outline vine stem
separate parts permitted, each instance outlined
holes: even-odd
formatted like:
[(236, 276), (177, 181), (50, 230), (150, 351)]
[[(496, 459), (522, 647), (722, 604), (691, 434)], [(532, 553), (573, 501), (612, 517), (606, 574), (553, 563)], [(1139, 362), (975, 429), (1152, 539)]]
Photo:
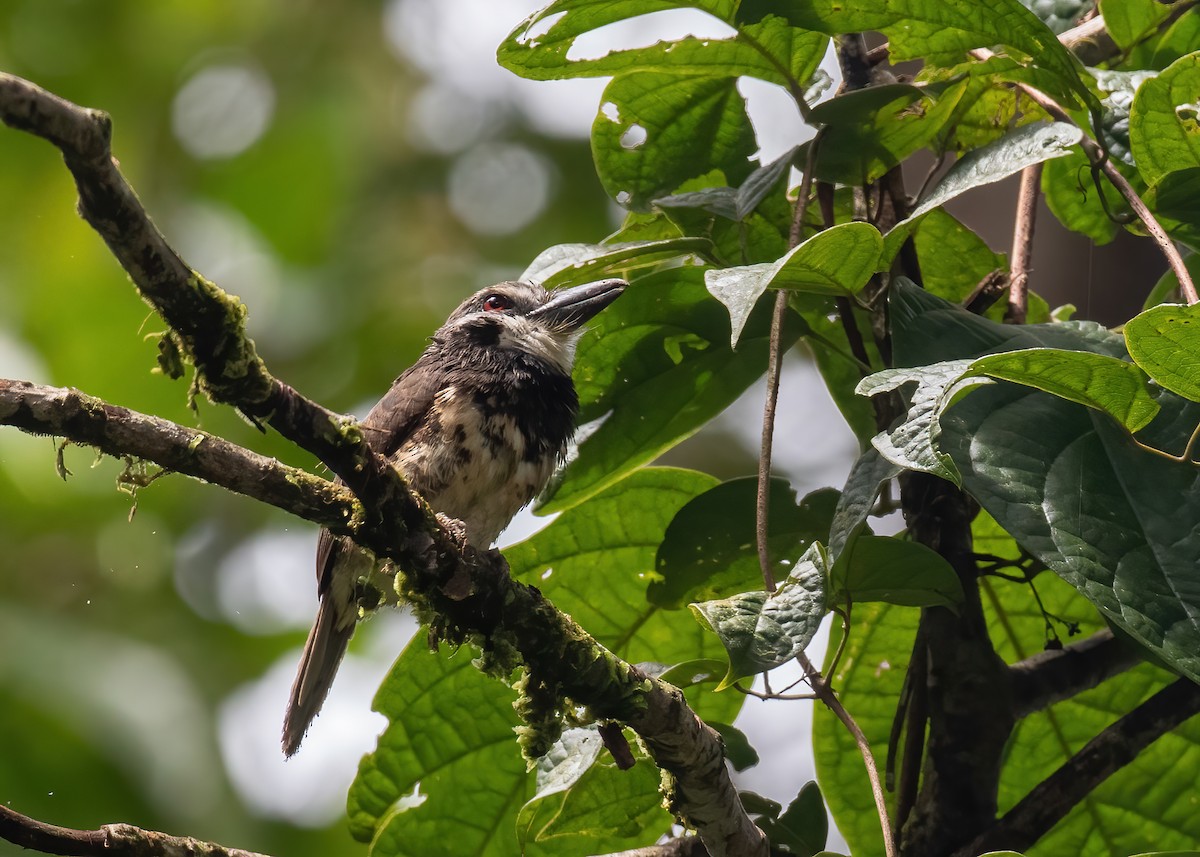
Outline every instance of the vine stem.
[[(765, 588), (768, 594), (776, 590), (768, 546), (769, 489), (774, 425), (777, 407), (782, 351), (782, 328), (788, 305), (787, 291), (779, 290), (775, 299), (770, 337), (766, 400), (764, 406), (761, 448), (759, 457), (756, 514), (756, 545)], [(804, 652), (800, 652), (797, 658), (817, 697), (834, 713), (851, 734), (863, 758), (878, 812), (886, 857), (895, 857), (895, 842), (879, 772), (868, 741), (857, 723)], [(793, 248), (800, 243), (803, 232), (803, 222), (811, 192), (816, 154), (822, 135), (819, 129), (810, 144), (789, 236), (789, 247)]]
[(1010, 290), (1005, 320), (1013, 324), (1024, 324), (1027, 316), (1028, 280), (1030, 271), (1039, 186), (1042, 172), (1042, 162), (1024, 168), (1021, 175), (1016, 214), (1011, 260)]
[(886, 798), (877, 766), (868, 741), (858, 724), (805, 653), (801, 652), (796, 658), (808, 677), (816, 697), (835, 714), (852, 736), (863, 758), (880, 822), (886, 857), (895, 857), (896, 851), (895, 840), (886, 803)]
[[(1186, 302), (1190, 305), (1200, 302), (1200, 296), (1179, 251), (1164, 229), (1129, 182), (1114, 165), (1101, 145), (1085, 132), (1080, 145), (1092, 165), (1100, 169), (1126, 201), (1135, 215), (1142, 221), (1153, 240), (1157, 243), (1180, 284), (1180, 288)], [(1077, 125), (1064, 108), (1049, 96), (1028, 84), (1014, 83), (1015, 87), (1027, 96), (1056, 120)], [(993, 56), (992, 52), (984, 49), (969, 51), (974, 58), (985, 60)]]

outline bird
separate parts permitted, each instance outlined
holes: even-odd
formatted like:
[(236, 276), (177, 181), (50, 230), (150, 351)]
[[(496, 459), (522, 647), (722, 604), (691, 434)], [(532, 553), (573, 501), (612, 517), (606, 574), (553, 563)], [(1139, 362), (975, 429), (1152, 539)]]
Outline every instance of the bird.
[[(365, 440), (376, 453), (386, 456), (411, 488), (420, 494), (439, 516), (457, 521), (472, 548), (487, 550), (518, 511), (535, 497), (564, 458), (580, 405), (571, 377), (575, 346), (585, 324), (622, 294), (628, 283), (615, 278), (551, 291), (531, 282), (509, 281), (486, 288), (466, 299), (436, 332), (417, 362), (401, 374), (361, 423)], [(377, 564), (374, 556), (348, 538), (320, 530), (316, 558), (319, 604), (316, 619), (306, 642), (285, 715), (281, 749), (288, 758), (295, 754), (327, 695), (360, 616), (360, 598)]]

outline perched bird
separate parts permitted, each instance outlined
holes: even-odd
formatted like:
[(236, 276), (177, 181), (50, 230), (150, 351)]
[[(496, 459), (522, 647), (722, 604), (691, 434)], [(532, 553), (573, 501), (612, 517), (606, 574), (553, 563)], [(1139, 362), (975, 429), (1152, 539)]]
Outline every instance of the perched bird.
[[(627, 285), (622, 280), (606, 280), (552, 292), (527, 282), (506, 282), (477, 292), (456, 309), (415, 364), (402, 374), (362, 423), (365, 438), (374, 450), (390, 459), (411, 488), (419, 492), (435, 511), (462, 522), (467, 540), (476, 548), (487, 550), (516, 513), (540, 491), (563, 456), (575, 426), (579, 401), (570, 376), (575, 342), (585, 322), (617, 298)], [(316, 561), (320, 607), (306, 644), (285, 717), (282, 746), (286, 756), (294, 755), (326, 696), (359, 618), (359, 595), (377, 560), (347, 538), (320, 531)]]

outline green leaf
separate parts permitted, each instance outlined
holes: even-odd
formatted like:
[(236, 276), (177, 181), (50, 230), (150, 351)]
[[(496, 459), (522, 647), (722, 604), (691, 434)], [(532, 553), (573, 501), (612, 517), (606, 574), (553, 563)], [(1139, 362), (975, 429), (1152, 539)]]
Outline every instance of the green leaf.
[(1133, 359), (1151, 378), (1163, 387), (1194, 402), (1200, 402), (1200, 305), (1162, 304), (1141, 313), (1125, 324), (1124, 331), (1126, 344)]
[(693, 237), (678, 237), (666, 239), (605, 244), (565, 244), (555, 245), (541, 252), (518, 279), (540, 283), (548, 289), (586, 283), (610, 274), (621, 274), (658, 264), (666, 260), (708, 251), (712, 243), (706, 239)]
[(795, 26), (833, 34), (877, 30), (888, 36), (891, 56), (896, 60), (917, 59), (936, 62), (959, 55), (966, 50), (1003, 44), (1023, 52), (1047, 72), (1053, 95), (1087, 105), (1094, 105), (1094, 97), (1080, 78), (1080, 64), (1044, 24), (1017, 0), (993, 0), (987, 3), (941, 0), (890, 0), (886, 3), (850, 4), (835, 0), (747, 0), (738, 13), (739, 20), (749, 20), (768, 11), (783, 15)]
[[(370, 854), (376, 857), (437, 854), (447, 841), (455, 841), (457, 854), (503, 854), (512, 852), (513, 828), (519, 808), (532, 793), (532, 782), (512, 733), (518, 722), (512, 705), (515, 695), (511, 689), (473, 668), (469, 652), (452, 655), (430, 653), (424, 635), (418, 635), (404, 650), (376, 695), (373, 708), (388, 718), (388, 726), (379, 738), (376, 750), (364, 756), (348, 796), (349, 825), (355, 838), (371, 844)], [(461, 799), (467, 792), (473, 796), (469, 803)]]
[(1094, 0), (1021, 0), (1023, 5), (1030, 9), (1054, 34), (1062, 34), (1077, 24), (1081, 18), (1095, 7)]
[(908, 217), (890, 230), (885, 237), (885, 248), (880, 261), (889, 266), (905, 240), (919, 224), (926, 214), (969, 190), (997, 182), (1032, 165), (1067, 155), (1082, 138), (1084, 132), (1067, 122), (1025, 124), (998, 140), (966, 154), (949, 169)]
[(913, 212), (909, 220), (920, 216), (969, 190), (999, 181), (1037, 163), (1064, 156), (1083, 138), (1083, 132), (1077, 126), (1062, 122), (1048, 122), (1021, 126), (1003, 138), (965, 155), (943, 176)]
[(710, 270), (705, 273), (705, 283), (710, 293), (728, 307), (731, 323), (731, 344), (736, 346), (749, 317), (762, 294), (769, 288), (786, 289), (808, 293), (842, 295), (852, 294), (862, 288), (876, 268), (882, 246), (882, 239), (877, 229), (866, 223), (852, 222), (834, 226), (809, 238), (773, 263)]
[[(564, 512), (542, 531), (504, 551), (514, 578), (538, 587), (559, 608), (570, 614), (602, 644), (628, 662), (678, 663), (721, 658), (724, 651), (682, 611), (664, 611), (645, 600), (646, 587), (655, 567), (655, 553), (675, 515), (690, 501), (717, 485), (716, 478), (693, 471), (658, 467), (640, 469), (592, 498), (587, 504)], [(700, 716), (732, 723), (742, 699), (729, 700), (727, 694), (715, 695), (704, 686), (687, 687), (685, 694)]]
[(617, 76), (607, 85), (592, 131), (593, 156), (602, 185), (612, 198), (627, 208), (646, 212), (654, 199), (667, 196), (687, 180), (715, 168), (724, 172), (731, 182), (739, 183), (750, 173), (749, 162), (757, 147), (742, 97), (737, 91), (736, 78), (637, 72)]
[(761, 166), (751, 173), (738, 189), (736, 194), (735, 219), (742, 220), (754, 211), (772, 189), (788, 174), (799, 147), (793, 147), (772, 162)]
[(1180, 58), (1156, 77), (1143, 83), (1137, 92), (1130, 115), (1130, 137), (1133, 153), (1139, 170), (1148, 185), (1154, 186), (1169, 172), (1200, 166), (1200, 51)]
[(1118, 46), (1126, 50), (1155, 30), (1160, 22), (1164, 20), (1171, 12), (1169, 5), (1155, 0), (1099, 0), (1100, 12), (1104, 19), (1106, 29)]
[[(546, 513), (567, 509), (615, 482), (691, 434), (736, 399), (765, 369), (769, 338), (770, 312), (757, 313), (748, 324), (737, 353), (729, 347), (728, 314), (704, 289), (701, 268), (672, 268), (642, 278), (593, 322), (578, 344), (574, 378), (581, 402), (581, 423), (601, 421), (579, 440), (577, 454), (561, 472), (561, 479), (541, 502), (540, 511)], [(785, 326), (784, 348), (796, 340), (795, 322)]]
[[(651, 603), (674, 610), (691, 601), (717, 599), (749, 589), (763, 581), (756, 548), (756, 517), (757, 477), (746, 477), (722, 483), (692, 500), (679, 511), (668, 527), (655, 559), (657, 576), (645, 593)], [(837, 495), (832, 489), (815, 493), (798, 504), (794, 490), (786, 480), (777, 478), (770, 481), (768, 522), (769, 546), (777, 577), (785, 576), (786, 566), (812, 542), (826, 537)]]
[(1009, 266), (1005, 255), (993, 251), (979, 236), (942, 209), (934, 209), (926, 214), (917, 227), (913, 238), (920, 263), (923, 284), (929, 292), (952, 302), (960, 303), (973, 293), (983, 279), (995, 271), (1006, 272)]
[(941, 606), (953, 609), (963, 600), (962, 586), (955, 571), (944, 558), (926, 546), (892, 537), (859, 535), (849, 542), (834, 564), (829, 575), (829, 602), (841, 604), (849, 600), (854, 603), (879, 601), (902, 606), (921, 607)]
[(741, 772), (757, 765), (760, 760), (759, 755), (742, 731), (730, 725), (722, 723), (708, 723), (712, 728), (719, 733), (723, 741), (726, 759), (735, 771)]
[(612, 75), (634, 72), (663, 72), (733, 77), (754, 77), (797, 90), (811, 77), (823, 55), (829, 39), (821, 34), (789, 26), (781, 17), (766, 17), (759, 23), (741, 26), (728, 38), (698, 38), (693, 36), (640, 48), (611, 51), (599, 58), (571, 59), (568, 55), (578, 36), (615, 22), (657, 11), (689, 6), (703, 9), (728, 22), (735, 3), (717, 2), (678, 3), (653, 0), (649, 3), (601, 2), (594, 0), (558, 0), (528, 18), (511, 33), (500, 46), (497, 55), (500, 64), (522, 77), (539, 80)]
[[(1033, 387), (1067, 400), (1106, 412), (1132, 433), (1148, 425), (1159, 411), (1159, 406), (1151, 396), (1144, 373), (1135, 365), (1113, 357), (1088, 352), (1035, 348), (992, 355), (973, 361), (967, 375), (980, 374)], [(1196, 342), (1200, 346), (1200, 330)]]
[(776, 816), (759, 819), (758, 824), (770, 841), (773, 849), (786, 848), (786, 853), (800, 857), (812, 857), (823, 850), (828, 837), (828, 819), (819, 786), (816, 781), (810, 781), (803, 786), (797, 796), (783, 813)]
[(900, 474), (902, 468), (882, 456), (878, 450), (871, 446), (853, 464), (837, 504), (830, 530), (828, 552), (835, 565), (846, 545), (866, 521), (884, 482), (894, 478)]
[(605, 760), (602, 743), (596, 728), (567, 729), (560, 740), (536, 766), (537, 794), (521, 808), (517, 820), (517, 837), (522, 853), (531, 855), (614, 851), (646, 844), (671, 827), (671, 818), (662, 807), (660, 793), (661, 777), (653, 762), (643, 753), (636, 751), (639, 763), (627, 771), (622, 771), (610, 760)]
[(960, 485), (959, 473), (950, 457), (939, 450), (937, 441), (940, 431), (938, 418), (950, 400), (954, 385), (962, 379), (970, 364), (970, 360), (953, 360), (911, 369), (891, 369), (876, 373), (863, 379), (856, 389), (860, 395), (871, 396), (894, 390), (914, 382), (916, 386), (911, 398), (906, 419), (897, 426), (874, 437), (871, 443), (881, 456), (898, 467), (934, 474)]
[[(1041, 186), (1047, 205), (1058, 220), (1070, 230), (1086, 235), (1097, 245), (1109, 244), (1115, 237), (1119, 227), (1105, 210), (1099, 198), (1099, 192), (1091, 179), (1089, 159), (1080, 151), (1071, 151), (1067, 156), (1047, 162), (1043, 171)], [(1114, 190), (1107, 197), (1111, 207), (1120, 212), (1124, 204)]]
[(854, 185), (865, 184), (875, 180), (935, 139), (953, 113), (966, 87), (965, 81), (953, 81), (921, 87), (907, 84), (890, 84), (854, 91), (834, 98), (814, 108), (810, 121), (823, 126), (817, 145), (814, 175), (822, 180)]
[[(1191, 582), (1200, 556), (1200, 496), (1194, 491), (1195, 468), (1141, 451), (1109, 418), (1064, 400), (1020, 388), (995, 386), (971, 394), (942, 415), (938, 446), (955, 461), (965, 489), (1034, 555), (1087, 596), (1111, 622), (1189, 677), (1200, 678), (1200, 594)], [(1039, 345), (1124, 357), (1123, 339), (1094, 324), (1072, 322), (1026, 326), (1017, 331), (983, 320), (906, 285), (893, 290), (891, 307), (896, 361), (936, 360), (972, 352)], [(1161, 449), (1181, 450), (1200, 418), (1200, 408), (1164, 391), (1157, 397), (1162, 414), (1143, 432), (1144, 441)]]
[(741, 678), (772, 669), (785, 663), (804, 650), (815, 634), (826, 611), (824, 587), (827, 564), (820, 544), (812, 544), (800, 559), (787, 579), (770, 595), (763, 591), (748, 592), (728, 598), (689, 605), (700, 623), (717, 635), (729, 656), (729, 669), (718, 690), (726, 688)]

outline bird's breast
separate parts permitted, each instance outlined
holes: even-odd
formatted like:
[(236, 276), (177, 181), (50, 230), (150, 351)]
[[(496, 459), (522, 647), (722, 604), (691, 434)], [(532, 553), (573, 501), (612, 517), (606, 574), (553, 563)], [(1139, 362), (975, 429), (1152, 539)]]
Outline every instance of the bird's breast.
[(396, 453), (393, 460), (411, 486), (421, 493), (434, 509), (464, 522), (469, 540), (477, 547), (489, 547), (519, 509), (531, 501), (548, 480), (565, 445), (566, 438), (530, 436), (527, 421), (516, 415), (521, 400), (505, 401), (505, 391), (485, 392), (450, 385), (437, 394), (429, 414)]

